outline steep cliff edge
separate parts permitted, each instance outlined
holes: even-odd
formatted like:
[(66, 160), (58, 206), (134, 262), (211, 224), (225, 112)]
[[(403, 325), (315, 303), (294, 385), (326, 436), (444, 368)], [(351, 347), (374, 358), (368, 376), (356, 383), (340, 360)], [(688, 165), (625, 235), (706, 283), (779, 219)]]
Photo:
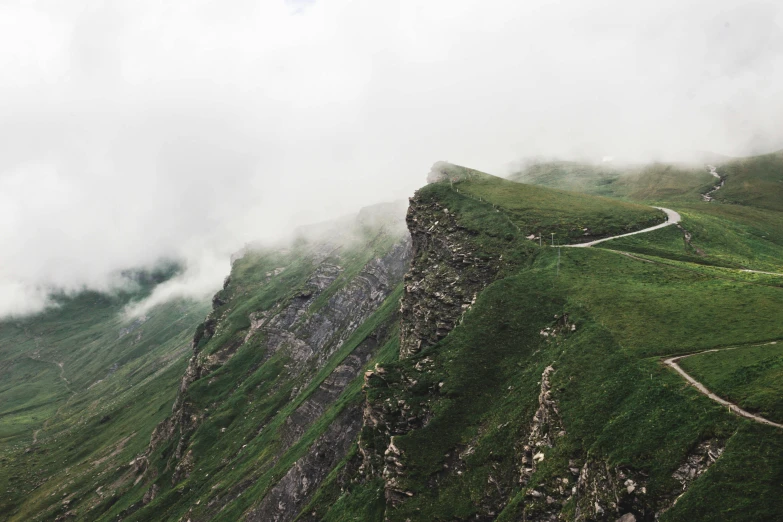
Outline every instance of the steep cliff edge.
[[(710, 469), (724, 458), (726, 443), (736, 437), (737, 421), (683, 388), (654, 360), (637, 358), (653, 340), (614, 323), (599, 303), (605, 289), (621, 281), (634, 291), (611, 296), (621, 308), (636, 299), (635, 292), (643, 292), (664, 308), (671, 305), (655, 297), (658, 287), (673, 284), (668, 272), (601, 252), (576, 252), (560, 259), (556, 252), (524, 238), (530, 227), (545, 220), (549, 210), (530, 200), (525, 222), (490, 197), (474, 195), (493, 179), (485, 176), (437, 180), (411, 199), (407, 220), (413, 243), (413, 257), (402, 298), (399, 360), (377, 365), (365, 373), (363, 425), (357, 456), (338, 469), (299, 518), (303, 520), (341, 520), (351, 516), (380, 521), (529, 520), (688, 520), (687, 510), (705, 498), (703, 491), (722, 487), (711, 480)], [(602, 230), (609, 207), (591, 214), (592, 203), (583, 204), (578, 223), (591, 230)], [(706, 325), (715, 307), (698, 314)], [(763, 488), (777, 488), (767, 474)], [(638, 224), (616, 224), (619, 229), (642, 226)], [(696, 483), (700, 493), (687, 495)], [(631, 313), (642, 319), (647, 310)]]
[[(194, 334), (191, 356), (170, 416), (153, 431), (148, 450), (132, 461), (127, 479), (118, 485), (113, 504), (96, 506), (88, 518), (111, 517), (133, 520), (170, 519), (212, 520), (216, 517), (290, 520), (334, 464), (343, 458), (358, 434), (361, 372), (371, 360), (397, 352), (398, 306), (402, 278), (409, 266), (410, 242), (399, 205), (366, 209), (356, 217), (304, 231), (290, 246), (271, 250), (247, 249), (234, 258), (231, 275), (213, 299), (213, 310)], [(309, 486), (298, 490), (297, 470), (306, 470)], [(318, 447), (328, 448), (331, 461), (320, 458), (326, 453)]]
[[(231, 276), (213, 300), (213, 310), (194, 335), (191, 356), (171, 414), (153, 433), (148, 449), (116, 473), (100, 499), (74, 499), (74, 512), (86, 520), (295, 521), (587, 521), (696, 520), (715, 501), (712, 520), (744, 519), (733, 504), (757, 517), (777, 512), (776, 500), (747, 510), (755, 495), (783, 499), (777, 473), (783, 463), (783, 442), (721, 409), (686, 387), (658, 361), (660, 356), (689, 351), (705, 342), (737, 342), (736, 328), (694, 338), (692, 329), (726, 317), (726, 302), (746, 303), (730, 309), (731, 321), (743, 321), (745, 342), (774, 337), (776, 329), (770, 310), (783, 303), (779, 289), (757, 284), (718, 285), (698, 269), (678, 270), (599, 249), (554, 249), (542, 243), (550, 229), (561, 236), (584, 238), (643, 228), (660, 218), (656, 210), (632, 204), (515, 184), (475, 171), (440, 165), (448, 175), (417, 191), (409, 203), (407, 217), (377, 209), (361, 213), (357, 219), (315, 227), (286, 249), (260, 251), (249, 248), (234, 259)], [(728, 478), (750, 465), (755, 471), (738, 490)]]

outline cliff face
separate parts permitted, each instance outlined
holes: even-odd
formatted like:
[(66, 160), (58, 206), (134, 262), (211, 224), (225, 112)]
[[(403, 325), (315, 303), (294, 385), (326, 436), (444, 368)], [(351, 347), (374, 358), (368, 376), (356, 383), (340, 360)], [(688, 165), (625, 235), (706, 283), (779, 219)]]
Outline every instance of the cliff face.
[(517, 242), (483, 236), (465, 222), (465, 208), (455, 212), (447, 197), (430, 198), (425, 193), (411, 199), (407, 219), (414, 250), (401, 301), (400, 361), (376, 366), (364, 375), (365, 401), (359, 450), (362, 459), (353, 481), (383, 485), (383, 521), (434, 520), (624, 521), (658, 520), (721, 455), (724, 442), (715, 438), (704, 439), (694, 447), (673, 449), (678, 456), (662, 476), (643, 467), (613, 463), (605, 451), (590, 450), (579, 432), (571, 435), (568, 424), (575, 414), (562, 415), (559, 396), (568, 387), (566, 375), (575, 363), (553, 364), (571, 344), (580, 342), (581, 328), (590, 321), (582, 317), (581, 326), (563, 310), (567, 302), (551, 287), (537, 285), (534, 278), (520, 284), (507, 275), (523, 268), (537, 255)]
[[(189, 476), (196, 463), (188, 447), (189, 438), (203, 420), (205, 412), (195, 407), (188, 398), (188, 390), (194, 381), (205, 379), (228, 363), (243, 346), (256, 341), (254, 349), (264, 351), (262, 363), (278, 354), (288, 360), (286, 380), (296, 382), (292, 397), (309, 384), (312, 377), (383, 302), (399, 283), (408, 264), (410, 246), (408, 240), (399, 240), (382, 257), (372, 258), (351, 278), (325, 299), (326, 293), (344, 272), (343, 266), (324, 260), (318, 263), (300, 290), (286, 302), (280, 302), (270, 310), (251, 312), (248, 316), (250, 327), (239, 336), (208, 354), (201, 349), (219, 331), (226, 304), (218, 294), (213, 302), (213, 311), (197, 332), (192, 344), (194, 353), (183, 377), (171, 417), (159, 425), (153, 434), (147, 456), (164, 445), (176, 439), (176, 448), (166, 468), (173, 467), (172, 486)], [(319, 388), (322, 393), (308, 400), (287, 419), (287, 425), (300, 424), (284, 436), (284, 446), (290, 447), (302, 433), (322, 412), (312, 405), (321, 400), (327, 404), (336, 399), (352, 377), (357, 376), (361, 365), (372, 352), (367, 346), (378, 346), (369, 336), (364, 349), (357, 348), (349, 357), (356, 361), (339, 366)], [(229, 277), (223, 290), (229, 290), (232, 282)], [(323, 300), (321, 306), (313, 310), (319, 299)], [(313, 256), (316, 263), (320, 256)]]
[[(671, 484), (652, 483), (646, 470), (613, 464), (573, 440), (559, 401), (560, 363), (545, 362), (578, 337), (577, 324), (563, 309), (565, 301), (535, 287), (514, 282), (538, 254), (526, 240), (477, 228), (465, 215), (486, 213), (499, 224), (504, 218), (481, 203), (446, 190), (442, 184), (411, 199), (406, 219), (410, 237), (386, 242), (377, 255), (353, 259), (334, 245), (322, 245), (310, 254), (310, 265), (295, 292), (264, 309), (247, 311), (247, 326), (237, 336), (226, 335), (233, 307), (243, 299), (241, 261), (223, 291), (214, 300), (215, 309), (194, 338), (194, 354), (186, 372), (172, 416), (159, 427), (141, 467), (148, 467), (150, 486), (143, 500), (151, 509), (166, 487), (199, 482), (219, 484), (223, 481), (199, 476), (210, 460), (200, 449), (201, 434), (219, 406), (215, 401), (197, 404), (195, 388), (211, 381), (249, 346), (261, 354), (253, 364), (261, 368), (281, 362), (281, 372), (266, 383), (265, 395), (279, 395), (278, 414), (266, 418), (243, 443), (235, 459), (248, 459), (254, 440), (261, 455), (242, 481), (232, 479), (203, 506), (187, 506), (190, 520), (208, 520), (224, 512), (252, 521), (321, 520), (336, 513), (373, 520), (614, 520), (623, 516), (650, 521), (665, 511), (691, 482), (675, 478), (699, 476), (720, 454), (720, 441), (705, 441), (712, 454), (697, 448), (685, 455)], [(335, 501), (347, 495), (368, 499), (375, 516)], [(229, 476), (240, 461), (224, 458), (218, 477)], [(294, 265), (278, 267), (265, 275), (271, 280), (294, 272)], [(165, 467), (148, 465), (170, 448)]]
[[(525, 237), (526, 221), (532, 229), (551, 218), (561, 193), (550, 194), (545, 208), (512, 215), (484, 197), (494, 191), (491, 178), (477, 174), (462, 178), (451, 169), (446, 180), (421, 189), (410, 201), (403, 231), (381, 211), (364, 212), (357, 229), (346, 233), (346, 223), (333, 241), (314, 241), (330, 227), (318, 226), (311, 238), (285, 251), (246, 253), (235, 261), (230, 279), (213, 300), (213, 311), (196, 332), (191, 357), (171, 416), (157, 427), (147, 451), (135, 460), (132, 476), (114, 514), (125, 520), (206, 520), (295, 521), (364, 520), (372, 522), (443, 521), (652, 521), (664, 516), (674, 520), (689, 491), (723, 456), (735, 424), (723, 413), (685, 395), (648, 355), (640, 359), (618, 341), (624, 333), (602, 309), (605, 295), (593, 293), (592, 277), (605, 277), (604, 284), (616, 284), (613, 271), (591, 263), (603, 253), (576, 249), (559, 261), (554, 249), (542, 248)], [(596, 227), (607, 218), (605, 209), (580, 217), (579, 226)], [(586, 265), (585, 276), (570, 276)], [(623, 278), (634, 269), (622, 266)]]
[[(291, 247), (270, 251), (247, 250), (233, 260), (233, 272), (213, 300), (213, 311), (198, 328), (192, 342), (192, 355), (182, 378), (172, 414), (154, 430), (147, 450), (133, 461), (133, 484), (146, 484), (146, 493), (121, 512), (121, 516), (143, 521), (152, 511), (165, 518), (184, 512), (193, 520), (209, 520), (227, 509), (251, 520), (291, 520), (356, 441), (361, 423), (361, 409), (358, 402), (361, 372), (374, 357), (397, 350), (398, 306), (402, 278), (410, 263), (411, 245), (397, 208), (386, 206), (364, 210), (356, 220), (320, 227), (314, 238), (306, 233)], [(223, 486), (202, 505), (196, 497), (184, 498), (174, 489), (183, 484), (192, 492), (196, 484), (215, 484), (218, 479)]]
[(478, 258), (470, 242), (470, 232), (459, 224), (453, 212), (437, 201), (428, 201), (412, 197), (408, 211), (407, 222), (413, 245), (413, 260), (409, 271), (405, 276), (405, 290), (401, 304), (400, 358), (405, 358), (419, 352), (425, 347), (433, 345), (446, 336), (475, 301), (477, 294), (496, 277), (501, 265), (500, 257)]

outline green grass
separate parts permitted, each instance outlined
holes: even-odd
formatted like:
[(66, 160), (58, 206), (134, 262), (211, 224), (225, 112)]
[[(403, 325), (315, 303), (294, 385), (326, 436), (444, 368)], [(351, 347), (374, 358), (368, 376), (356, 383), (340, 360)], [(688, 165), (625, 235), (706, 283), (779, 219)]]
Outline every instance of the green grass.
[(774, 345), (749, 346), (696, 355), (682, 359), (679, 364), (687, 372), (713, 392), (747, 410), (779, 423), (783, 422), (783, 343)]
[(471, 177), (454, 183), (444, 182), (429, 185), (420, 191), (423, 198), (435, 193), (446, 205), (456, 199), (449, 191), (472, 198), (486, 205), (470, 213), (460, 212), (461, 222), (470, 229), (497, 230), (492, 224), (492, 210), (503, 215), (523, 236), (544, 234), (548, 238), (553, 231), (559, 242), (582, 241), (586, 237), (605, 237), (643, 228), (662, 222), (665, 218), (662, 212), (645, 206), (594, 196), (587, 196), (572, 192), (518, 183), (488, 175)]
[[(301, 509), (300, 518), (330, 521), (470, 520), (482, 515), (501, 521), (523, 520), (527, 489), (519, 484), (520, 453), (536, 409), (542, 370), (553, 364), (552, 388), (566, 432), (546, 454), (528, 486), (540, 487), (563, 475), (573, 460), (580, 466), (588, 459), (644, 474), (651, 504), (680, 487), (671, 476), (698, 442), (712, 437), (726, 443), (726, 451), (661, 520), (774, 520), (783, 509), (783, 452), (778, 431), (738, 417), (701, 394), (659, 361), (662, 356), (737, 345), (741, 348), (682, 359), (683, 367), (715, 392), (774, 419), (783, 420), (780, 345), (748, 346), (783, 337), (783, 280), (739, 271), (743, 268), (783, 272), (783, 214), (760, 192), (774, 193), (775, 157), (726, 173), (734, 204), (699, 203), (699, 191), (712, 182), (706, 170), (657, 165), (627, 173), (565, 164), (528, 174), (538, 182), (626, 199), (616, 200), (516, 183), (453, 165), (444, 166), (452, 180), (421, 188), (416, 200), (454, 213), (465, 249), (500, 266), (497, 279), (483, 290), (460, 324), (443, 340), (399, 361), (398, 306), (403, 284), (324, 361), (296, 371), (284, 351), (269, 354), (262, 334), (245, 339), (253, 312), (272, 311), (313, 290), (306, 283), (314, 271), (313, 244), (303, 240), (286, 251), (251, 252), (234, 264), (230, 284), (217, 295), (216, 332), (201, 339), (199, 358), (232, 352), (232, 357), (192, 384), (183, 399), (199, 425), (188, 437), (195, 465), (189, 477), (171, 485), (178, 434), (151, 454), (151, 472), (137, 484), (128, 462), (146, 449), (151, 429), (168, 415), (188, 357), (190, 339), (207, 303), (172, 303), (154, 311), (138, 331), (121, 337), (119, 312), (132, 295), (62, 297), (62, 306), (30, 321), (13, 321), (0, 325), (0, 492), (0, 511), (9, 520), (54, 519), (70, 508), (83, 520), (239, 520), (251, 510), (338, 417), (363, 406), (388, 407), (393, 422), (425, 417), (426, 424), (394, 438), (404, 466), (398, 485), (413, 494), (398, 508), (387, 507), (380, 476), (359, 477), (360, 451), (356, 443)], [(342, 361), (372, 335), (381, 343), (363, 369), (381, 365), (386, 373), (372, 377), (365, 391), (361, 371), (290, 446), (284, 443), (286, 419), (311, 396)], [(399, 237), (376, 227), (357, 232), (358, 240), (332, 252), (325, 261), (341, 265), (342, 273), (299, 319), (324, 310), (331, 297), (353, 280), (368, 261), (387, 252)], [(693, 236), (689, 245), (676, 227), (604, 243), (600, 249), (542, 249), (526, 235), (556, 233), (561, 242), (610, 235), (644, 227), (661, 220), (661, 212), (628, 201), (666, 201), (683, 215), (683, 227)], [(381, 429), (362, 429), (362, 447), (383, 453), (389, 442)], [(553, 338), (539, 334), (565, 313), (576, 327)], [(139, 501), (154, 481), (162, 489), (155, 500), (143, 508)], [(26, 454), (33, 429), (40, 429), (41, 444)], [(611, 250), (631, 251), (638, 259)]]
[(737, 204), (779, 211), (783, 211), (783, 150), (775, 153), (752, 157), (735, 159), (718, 166), (718, 172), (727, 178), (725, 186), (714, 194), (715, 198), (720, 202)]
[(603, 243), (598, 247), (652, 255), (694, 263), (783, 273), (783, 213), (734, 205), (706, 204), (673, 206), (682, 216), (681, 225), (692, 237), (690, 246), (685, 242), (683, 232), (675, 227), (668, 227), (649, 233), (623, 238)]
[(582, 193), (639, 201), (657, 202), (662, 201), (701, 201), (700, 194), (709, 190), (715, 181), (706, 168), (693, 166), (658, 163), (643, 165), (614, 166), (605, 164), (601, 165), (575, 162), (546, 162), (528, 166), (508, 177), (512, 181), (574, 191)]
[[(150, 310), (147, 320), (128, 333), (121, 332), (133, 323), (122, 316), (126, 305), (147, 295), (154, 285), (172, 274), (169, 269), (168, 274), (139, 275), (140, 284), (134, 289), (110, 295), (87, 292), (72, 296), (58, 296), (59, 306), (36, 316), (5, 321), (0, 326), (0, 365), (3, 378), (0, 387), (0, 456), (2, 463), (0, 470), (0, 510), (8, 520), (31, 520), (36, 516), (45, 518), (61, 512), (62, 496), (97, 497), (95, 491), (109, 475), (117, 477), (132, 459), (146, 447), (152, 428), (168, 414), (187, 359), (193, 330), (209, 309), (208, 301), (173, 301)], [(33, 432), (37, 434), (38, 444), (32, 444)]]
[[(518, 456), (517, 447), (533, 414), (541, 370), (549, 363), (557, 369), (552, 381), (568, 434), (547, 454), (546, 462), (532, 479), (531, 487), (557, 477), (572, 459), (582, 463), (587, 456), (646, 473), (650, 498), (669, 495), (679, 487), (671, 475), (701, 439), (729, 440), (726, 462), (739, 466), (736, 438), (755, 428), (686, 385), (680, 377), (661, 365), (657, 356), (783, 338), (783, 290), (771, 276), (748, 275), (730, 267), (772, 268), (778, 245), (774, 230), (776, 214), (753, 209), (731, 210), (693, 203), (684, 224), (693, 229), (695, 244), (708, 253), (705, 257), (684, 243), (682, 232), (672, 226), (650, 234), (606, 243), (606, 247), (642, 252), (656, 263), (649, 263), (600, 249), (562, 249), (559, 264), (555, 249), (525, 251), (535, 261), (509, 266), (503, 278), (488, 286), (461, 324), (442, 341), (409, 359), (385, 366), (387, 373), (368, 390), (368, 400), (375, 405), (402, 400), (433, 419), (425, 427), (395, 438), (395, 445), (403, 451), (405, 471), (399, 485), (414, 495), (399, 508), (386, 510), (388, 520), (467, 520), (479, 514), (482, 502), (491, 502), (494, 497), (514, 499), (498, 520), (519, 520), (524, 502), (524, 490), (497, 491), (490, 480), (512, 484)], [(783, 490), (772, 467), (764, 466), (764, 473), (725, 494), (726, 484), (706, 479), (700, 482), (700, 495), (724, 494), (720, 504), (748, 505), (756, 497), (770, 498)], [(489, 208), (461, 206), (448, 187), (437, 184), (419, 193), (456, 210), (460, 226), (486, 234), (488, 228), (510, 232), (494, 225), (495, 216)], [(523, 228), (525, 221), (513, 215), (515, 193), (500, 187), (497, 195), (481, 186), (498, 187), (492, 179), (476, 177), (453, 183), (463, 194), (497, 206)], [(551, 343), (537, 333), (565, 311), (577, 325), (577, 330)], [(447, 471), (451, 454), (472, 446), (474, 454), (464, 459), (458, 475)], [(694, 520), (683, 507), (668, 514), (668, 520)], [(723, 510), (734, 520), (753, 519), (736, 510)], [(417, 371), (416, 364), (432, 358), (432, 370)], [(368, 443), (383, 449), (383, 441), (368, 433)], [(750, 512), (770, 512), (775, 502)], [(707, 500), (699, 509), (716, 512)]]
[(647, 263), (599, 249), (562, 249), (559, 285), (567, 286), (571, 302), (588, 309), (605, 326), (609, 329), (624, 348), (643, 356), (682, 353), (696, 350), (779, 338), (783, 336), (783, 287), (749, 284), (675, 266)]
[[(498, 281), (486, 289), (464, 321), (447, 338), (410, 359), (386, 366), (385, 383), (375, 380), (367, 398), (376, 405), (388, 398), (424, 405), (434, 416), (426, 427), (395, 438), (395, 443), (404, 453), (405, 474), (401, 485), (415, 495), (398, 509), (386, 511), (390, 520), (465, 520), (477, 514), (480, 504), (495, 493), (489, 479), (511, 482), (518, 457), (517, 446), (534, 411), (540, 373), (548, 363), (557, 368), (553, 382), (568, 434), (547, 457), (549, 464), (534, 479), (533, 485), (563, 471), (570, 459), (601, 458), (614, 465), (646, 470), (650, 495), (662, 494), (677, 486), (670, 477), (696, 442), (708, 437), (730, 438), (740, 420), (687, 386), (649, 354), (670, 351), (675, 343), (681, 351), (699, 344), (725, 343), (739, 335), (730, 328), (694, 339), (688, 334), (689, 325), (705, 325), (732, 296), (726, 295), (721, 303), (708, 304), (727, 289), (721, 288), (709, 294), (710, 280), (690, 273), (681, 276), (664, 267), (652, 266), (607, 252), (579, 250), (561, 262), (560, 275), (555, 276), (553, 251), (542, 252), (532, 268)], [(537, 332), (567, 311), (578, 329), (554, 342), (545, 341)], [(666, 306), (671, 316), (666, 327), (648, 317), (649, 309), (633, 310), (638, 303), (649, 300)], [(443, 472), (451, 453), (470, 447), (475, 448), (458, 475)], [(781, 333), (774, 323), (765, 330), (746, 330), (742, 336), (757, 339)], [(684, 283), (705, 286), (668, 297), (664, 293)], [(434, 359), (432, 372), (416, 370), (416, 364), (428, 358)], [(757, 301), (744, 317), (765, 312), (764, 304)], [(595, 302), (611, 292), (611, 309)], [(417, 382), (413, 389), (402, 386), (402, 375)], [(754, 488), (779, 487), (762, 480)], [(616, 286), (627, 280), (628, 290)], [(634, 315), (643, 320), (635, 326)], [(751, 487), (742, 495), (753, 495)]]

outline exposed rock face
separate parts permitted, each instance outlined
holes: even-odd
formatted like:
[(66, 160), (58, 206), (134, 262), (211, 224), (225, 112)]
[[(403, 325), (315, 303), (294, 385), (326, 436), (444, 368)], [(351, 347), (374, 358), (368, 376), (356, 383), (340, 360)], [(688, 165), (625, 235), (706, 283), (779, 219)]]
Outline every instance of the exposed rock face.
[[(501, 266), (501, 259), (478, 257), (471, 243), (471, 233), (459, 224), (453, 214), (439, 203), (424, 201), (418, 196), (411, 198), (407, 216), (407, 222), (413, 245), (411, 266), (404, 279), (405, 289), (401, 303), (400, 344), (400, 358), (405, 359), (436, 343), (452, 330), (475, 301), (478, 293), (496, 278)], [(359, 472), (364, 477), (381, 476), (384, 481), (387, 506), (395, 507), (413, 495), (401, 485), (406, 471), (404, 464), (405, 457), (394, 442), (396, 437), (427, 425), (431, 417), (427, 400), (413, 404), (406, 402), (407, 391), (417, 384), (417, 378), (398, 367), (391, 373), (384, 367), (378, 366), (365, 374), (365, 390), (375, 389), (375, 398), (366, 401), (363, 412), (363, 433), (358, 446), (363, 460)], [(427, 356), (415, 365), (416, 372), (432, 371), (433, 360)], [(459, 452), (454, 452), (452, 472), (456, 473), (461, 462)], [(432, 398), (440, 393), (436, 385), (429, 393)], [(433, 167), (433, 173), (438, 174), (439, 163)], [(500, 488), (496, 483), (492, 488), (493, 492)], [(493, 513), (496, 505), (486, 511)], [(447, 168), (440, 174), (449, 175)]]
[(404, 475), (405, 469), (402, 460), (403, 455), (394, 442), (394, 437), (425, 426), (431, 417), (423, 404), (418, 404), (415, 413), (412, 405), (402, 398), (407, 388), (415, 384), (415, 380), (399, 371), (391, 372), (377, 365), (374, 370), (365, 372), (365, 392), (370, 386), (383, 391), (382, 396), (365, 402), (363, 410), (363, 432), (359, 444), (359, 450), (362, 457), (362, 464), (358, 473), (365, 477), (380, 476), (384, 479), (387, 504), (395, 506), (411, 495), (399, 485), (399, 478)]
[(543, 448), (549, 448), (553, 446), (553, 441), (557, 438), (565, 435), (557, 406), (551, 395), (550, 375), (555, 371), (552, 366), (548, 366), (543, 372), (541, 380), (541, 390), (539, 396), (539, 407), (534, 416), (527, 442), (523, 448), (524, 453), (522, 459), (521, 482), (526, 483), (529, 478), (535, 471), (537, 463), (544, 459)]
[(320, 309), (313, 313), (311, 307), (319, 296), (336, 281), (342, 270), (339, 266), (321, 264), (308, 282), (305, 289), (292, 299), (290, 303), (265, 321), (261, 318), (255, 327), (266, 335), (267, 345), (273, 353), (284, 348), (296, 363), (304, 363), (316, 360), (321, 364), (377, 309), (401, 279), (407, 268), (410, 256), (410, 242), (403, 241), (398, 243), (382, 258), (372, 259), (350, 283), (340, 288)]
[[(267, 358), (282, 349), (293, 363), (287, 368), (292, 377), (302, 379), (299, 389), (303, 389), (315, 373), (355, 330), (371, 316), (400, 282), (408, 266), (411, 254), (410, 239), (402, 237), (384, 256), (372, 259), (346, 284), (342, 284), (318, 309), (312, 309), (319, 297), (331, 287), (344, 271), (341, 266), (324, 260), (334, 258), (335, 247), (319, 249), (314, 258), (319, 262), (303, 287), (288, 300), (269, 310), (252, 312), (249, 317), (250, 327), (243, 337), (229, 342), (209, 355), (201, 353), (201, 346), (219, 330), (222, 316), (219, 311), (224, 302), (218, 295), (213, 301), (214, 311), (197, 331), (192, 343), (194, 353), (183, 376), (171, 416), (154, 429), (147, 455), (166, 442), (178, 436), (177, 446), (168, 465), (174, 466), (173, 485), (187, 477), (195, 465), (194, 457), (188, 450), (190, 436), (202, 421), (207, 412), (194, 409), (187, 398), (187, 390), (192, 383), (207, 376), (228, 361), (241, 346), (257, 335), (261, 337)], [(283, 435), (284, 447), (290, 447), (358, 373), (384, 334), (376, 331), (350, 356), (288, 420)]]
[(500, 268), (500, 259), (483, 259), (475, 255), (469, 247), (469, 232), (458, 224), (453, 214), (436, 202), (431, 203), (421, 202), (415, 197), (410, 200), (407, 221), (413, 244), (413, 258), (410, 270), (405, 276), (405, 292), (402, 299), (401, 310), (400, 357), (406, 358), (427, 346), (435, 344), (452, 330), (466, 310), (475, 302), (477, 294), (495, 278)]
[[(648, 495), (648, 478), (644, 473), (624, 467), (612, 467), (602, 459), (589, 456), (581, 464), (576, 460), (570, 460), (568, 468), (545, 482), (539, 482), (534, 489), (527, 490), (525, 498), (524, 521), (553, 522), (563, 520), (562, 509), (565, 504), (573, 499), (575, 507), (573, 518), (574, 522), (602, 521), (618, 521), (655, 520), (673, 505), (695, 479), (720, 457), (724, 447), (717, 441), (713, 439), (699, 443), (673, 475), (682, 488), (654, 499)], [(555, 371), (552, 366), (548, 366), (542, 374), (538, 408), (534, 416), (522, 453), (522, 466), (520, 470), (520, 482), (525, 486), (546, 457), (545, 450), (556, 446), (559, 438), (565, 435), (557, 404), (552, 394), (551, 378)], [(559, 329), (569, 330), (567, 316), (558, 320)]]
[(281, 435), (283, 448), (291, 447), (304, 433), (342, 393), (348, 385), (359, 373), (379, 345), (385, 338), (388, 332), (385, 326), (368, 338), (347, 357), (321, 384), (315, 392), (286, 419)]
[(357, 406), (346, 410), (332, 423), (326, 432), (311, 446), (306, 455), (297, 461), (286, 474), (266, 495), (260, 505), (245, 518), (249, 522), (280, 522), (293, 520), (305, 505), (334, 466), (344, 457), (361, 427), (361, 413)]
[(651, 514), (649, 504), (651, 499), (647, 498), (646, 477), (627, 469), (611, 467), (602, 460), (588, 458), (580, 471), (574, 493), (577, 499), (575, 521), (606, 520), (615, 520), (629, 513), (640, 516), (644, 519), (649, 519)]
[[(566, 434), (562, 427), (562, 423), (557, 405), (551, 395), (551, 384), (550, 379), (555, 370), (551, 365), (542, 372), (540, 393), (538, 398), (539, 406), (532, 420), (528, 436), (522, 448), (522, 466), (520, 470), (520, 483), (526, 485), (537, 469), (540, 462), (544, 461), (545, 455), (544, 450), (553, 446), (558, 438)], [(558, 520), (562, 504), (570, 498), (572, 494), (573, 477), (568, 473), (564, 473), (563, 477), (557, 477), (551, 483), (541, 484), (536, 489), (532, 489), (527, 492), (527, 499), (524, 515), (526, 520), (537, 521), (553, 521)]]
[(680, 483), (682, 489), (678, 493), (676, 497), (670, 504), (666, 503), (663, 509), (656, 514), (656, 518), (675, 504), (686, 491), (693, 481), (707, 470), (722, 454), (725, 448), (723, 443), (715, 439), (709, 439), (698, 444), (694, 450), (689, 455), (684, 463), (673, 473), (672, 477)]
[(576, 489), (577, 505), (575, 521), (612, 520), (631, 514), (635, 520), (656, 520), (666, 511), (673, 506), (689, 487), (691, 483), (719, 458), (723, 451), (723, 444), (713, 438), (698, 444), (672, 476), (676, 480), (680, 483), (681, 488), (651, 499), (647, 490), (647, 477), (640, 472), (624, 468), (612, 468), (603, 462), (590, 459), (582, 467)]

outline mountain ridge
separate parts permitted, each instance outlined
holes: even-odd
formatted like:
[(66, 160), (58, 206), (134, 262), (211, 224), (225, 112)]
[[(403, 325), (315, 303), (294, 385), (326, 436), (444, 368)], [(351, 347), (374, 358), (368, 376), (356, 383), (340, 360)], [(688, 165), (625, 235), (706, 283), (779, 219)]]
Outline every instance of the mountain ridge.
[[(101, 439), (110, 467), (94, 475), (101, 457), (91, 457), (42, 481), (28, 500), (9, 503), (10, 520), (291, 520), (314, 521), (499, 520), (771, 520), (783, 507), (776, 473), (783, 465), (783, 452), (777, 431), (739, 418), (689, 387), (662, 359), (720, 346), (743, 346), (782, 337), (783, 283), (776, 276), (742, 270), (782, 271), (783, 243), (776, 210), (745, 204), (700, 201), (699, 184), (688, 181), (668, 204), (683, 216), (680, 223), (646, 233), (608, 240), (593, 248), (557, 249), (545, 243), (585, 242), (647, 228), (665, 216), (642, 200), (603, 198), (515, 183), (459, 166), (439, 162), (429, 183), (411, 198), (406, 218), (380, 209), (382, 218), (339, 222), (335, 236), (307, 235), (286, 248), (248, 248), (233, 259), (231, 275), (212, 300), (209, 316), (188, 337), (189, 355), (168, 393), (179, 389), (172, 411), (133, 454), (122, 462), (111, 456), (122, 438)], [(60, 451), (47, 438), (30, 452), (6, 453), (15, 470), (34, 462), (46, 465), (47, 451)], [(775, 366), (748, 381), (738, 400), (750, 409)], [(704, 380), (747, 370), (699, 363)], [(766, 160), (748, 163), (744, 175), (769, 179)], [(640, 187), (662, 172), (655, 168), (638, 178)], [(778, 408), (775, 394), (764, 396), (764, 408)], [(128, 340), (156, 316), (123, 335)]]

